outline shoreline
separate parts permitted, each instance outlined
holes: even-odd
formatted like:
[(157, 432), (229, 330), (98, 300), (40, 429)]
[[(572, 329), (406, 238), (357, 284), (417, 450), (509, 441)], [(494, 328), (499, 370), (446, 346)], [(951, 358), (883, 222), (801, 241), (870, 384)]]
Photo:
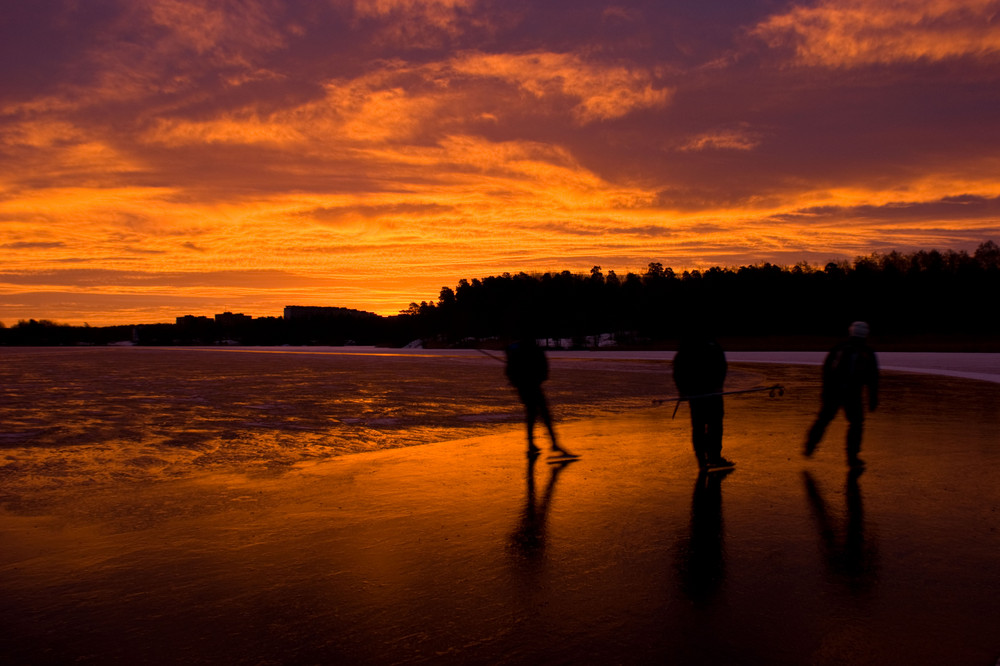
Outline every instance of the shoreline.
[[(881, 370), (938, 375), (1000, 383), (1000, 352), (884, 352), (875, 349)], [(397, 356), (447, 358), (480, 358), (484, 353), (476, 349), (407, 349), (389, 350), (385, 348), (357, 346), (347, 347), (239, 347), (132, 347), (128, 349), (201, 351), (205, 352), (337, 355)], [(827, 351), (726, 351), (728, 362), (782, 365), (822, 365)], [(550, 360), (611, 360), (672, 361), (675, 352), (670, 350), (654, 351), (600, 350), (546, 350)]]

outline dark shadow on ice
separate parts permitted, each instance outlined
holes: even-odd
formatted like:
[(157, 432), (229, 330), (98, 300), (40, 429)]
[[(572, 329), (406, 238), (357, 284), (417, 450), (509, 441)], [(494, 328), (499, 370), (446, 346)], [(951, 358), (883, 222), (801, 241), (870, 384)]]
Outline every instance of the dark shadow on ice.
[(858, 469), (848, 471), (845, 490), (845, 514), (841, 523), (844, 529), (838, 530), (817, 484), (808, 472), (803, 472), (803, 480), (812, 515), (815, 521), (828, 570), (833, 577), (854, 593), (863, 593), (871, 590), (879, 578), (876, 546), (867, 539), (862, 497), (858, 481), (862, 471)]
[(680, 553), (679, 571), (681, 588), (686, 597), (697, 604), (710, 604), (725, 579), (725, 557), (721, 483), (733, 470), (729, 469), (711, 472), (702, 471), (698, 476), (693, 490), (689, 537)]
[(549, 478), (540, 498), (537, 497), (535, 479), (535, 467), (539, 457), (530, 455), (527, 462), (526, 481), (526, 496), (517, 527), (509, 539), (509, 547), (512, 553), (524, 562), (540, 562), (544, 554), (548, 515), (557, 480), (562, 472), (576, 459), (561, 461), (549, 465), (550, 471)]

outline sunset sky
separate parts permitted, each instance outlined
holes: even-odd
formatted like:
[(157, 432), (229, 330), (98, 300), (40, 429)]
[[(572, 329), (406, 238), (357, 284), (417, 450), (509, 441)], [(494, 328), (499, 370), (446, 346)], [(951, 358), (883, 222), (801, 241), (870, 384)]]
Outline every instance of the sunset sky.
[(1000, 0), (716, 0), (613, 2), (574, 0), (35, 0), (4, 3), (0, 23), (0, 323), (32, 318), (91, 325), (171, 321), (178, 315), (234, 311), (256, 316), (279, 315), (284, 305), (336, 305), (392, 315), (414, 301), (435, 300), (442, 286), (507, 271), (643, 271), (651, 260), (679, 269), (752, 263), (822, 263), (876, 251), (930, 249), (972, 250), (985, 239), (1000, 241)]

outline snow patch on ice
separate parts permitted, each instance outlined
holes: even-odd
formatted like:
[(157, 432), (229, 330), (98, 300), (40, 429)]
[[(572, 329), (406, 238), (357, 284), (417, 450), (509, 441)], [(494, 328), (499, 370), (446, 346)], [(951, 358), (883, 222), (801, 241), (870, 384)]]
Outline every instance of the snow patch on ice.
[[(1000, 354), (990, 353), (957, 353), (881, 352), (876, 351), (881, 370), (886, 370), (938, 375), (1000, 383)], [(770, 363), (804, 365), (822, 365), (827, 352), (734, 352), (726, 355), (730, 362)]]

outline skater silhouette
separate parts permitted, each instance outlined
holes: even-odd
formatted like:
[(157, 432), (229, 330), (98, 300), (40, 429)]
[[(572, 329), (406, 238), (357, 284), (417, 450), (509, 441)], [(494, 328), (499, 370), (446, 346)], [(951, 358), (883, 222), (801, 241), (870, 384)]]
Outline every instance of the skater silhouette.
[(673, 362), (673, 378), (680, 396), (688, 398), (692, 427), (692, 442), (699, 468), (703, 470), (732, 467), (733, 463), (721, 456), (723, 432), (724, 402), (721, 394), (728, 368), (724, 352), (717, 342), (701, 326), (693, 325), (681, 340)]
[(864, 419), (863, 392), (867, 386), (869, 411), (874, 411), (878, 404), (878, 388), (879, 374), (876, 356), (867, 344), (869, 325), (859, 321), (849, 326), (849, 338), (832, 349), (825, 358), (822, 373), (822, 399), (820, 411), (807, 436), (803, 452), (806, 457), (810, 457), (820, 442), (827, 427), (842, 407), (849, 423), (846, 441), (847, 462), (850, 467), (863, 469), (865, 464), (859, 457), (861, 446)]
[(534, 430), (536, 421), (540, 419), (548, 432), (552, 450), (556, 455), (569, 457), (574, 456), (558, 444), (548, 404), (541, 384), (548, 379), (549, 366), (545, 353), (537, 344), (534, 338), (526, 336), (510, 344), (506, 350), (506, 376), (515, 389), (524, 407), (527, 433), (528, 456), (535, 456), (541, 451), (535, 444)]

